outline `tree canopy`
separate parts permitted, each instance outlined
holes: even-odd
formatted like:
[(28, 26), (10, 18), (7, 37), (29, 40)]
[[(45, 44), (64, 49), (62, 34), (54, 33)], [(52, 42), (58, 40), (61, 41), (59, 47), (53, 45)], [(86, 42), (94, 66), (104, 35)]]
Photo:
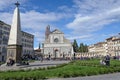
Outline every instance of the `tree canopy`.
[(88, 52), (88, 46), (86, 44), (82, 43), (80, 43), (79, 47), (78, 44), (76, 40), (74, 40), (73, 44), (73, 48), (74, 52)]
[(76, 40), (74, 40), (73, 44), (73, 48), (74, 52), (78, 52), (78, 45)]

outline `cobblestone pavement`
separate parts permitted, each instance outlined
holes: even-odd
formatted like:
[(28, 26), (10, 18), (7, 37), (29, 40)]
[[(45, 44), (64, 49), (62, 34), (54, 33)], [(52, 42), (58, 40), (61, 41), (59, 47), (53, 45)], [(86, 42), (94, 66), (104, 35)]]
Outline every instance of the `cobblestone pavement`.
[(36, 62), (29, 63), (29, 65), (13, 66), (6, 66), (6, 64), (1, 65), (0, 67), (0, 71), (13, 70), (18, 70), (25, 69), (23, 70), (30, 69), (36, 69), (44, 67), (53, 66), (55, 66), (59, 64), (68, 63), (70, 61), (42, 61), (44, 62), (38, 61), (34, 61)]
[(120, 80), (120, 73), (113, 73), (111, 74), (106, 74), (102, 75), (90, 76), (83, 77), (69, 78), (62, 78), (48, 79), (49, 80)]

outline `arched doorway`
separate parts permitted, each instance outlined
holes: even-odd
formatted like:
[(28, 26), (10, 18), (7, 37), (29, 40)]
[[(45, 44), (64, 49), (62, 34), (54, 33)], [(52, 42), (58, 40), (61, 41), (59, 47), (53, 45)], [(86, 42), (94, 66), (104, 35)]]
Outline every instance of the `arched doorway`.
[(54, 49), (54, 57), (55, 59), (58, 58), (58, 49)]

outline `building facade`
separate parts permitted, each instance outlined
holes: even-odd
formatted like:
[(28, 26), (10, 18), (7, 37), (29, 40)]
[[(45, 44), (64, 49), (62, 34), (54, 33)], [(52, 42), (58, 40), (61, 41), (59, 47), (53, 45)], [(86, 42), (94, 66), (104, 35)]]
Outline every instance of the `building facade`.
[(93, 57), (100, 57), (108, 55), (106, 54), (107, 52), (107, 43), (105, 42), (100, 42), (89, 46), (88, 48), (89, 52), (90, 55), (91, 53)]
[[(7, 52), (8, 41), (10, 32), (11, 26), (7, 24), (2, 21), (0, 21), (0, 61), (5, 61), (6, 60)], [(23, 47), (22, 54), (32, 54), (34, 50), (34, 47), (33, 49), (34, 45), (34, 35), (31, 34), (26, 32), (22, 31), (22, 45)]]
[(120, 38), (117, 39), (115, 39), (113, 40), (114, 46), (114, 51), (115, 55), (113, 56), (119, 56), (120, 59)]
[(50, 26), (49, 25), (46, 29), (45, 36), (45, 40), (43, 44), (43, 53), (45, 58), (49, 57), (50, 58), (71, 58), (73, 55), (73, 49), (72, 45), (70, 41), (64, 37), (64, 33), (57, 29), (55, 29), (55, 30), (51, 32), (50, 30)]
[(41, 44), (40, 43), (38, 49), (35, 49), (34, 52), (34, 58), (38, 60), (42, 60), (44, 56), (43, 55), (43, 48), (41, 48)]
[(32, 54), (34, 51), (34, 35), (31, 34), (26, 32), (22, 31), (22, 43), (23, 49), (22, 50), (22, 54)]
[(5, 61), (6, 60), (7, 52), (7, 46), (9, 37), (10, 29), (10, 25), (7, 24), (1, 21), (0, 22), (0, 61)]
[(107, 53), (112, 56), (120, 56), (120, 32), (118, 35), (114, 36), (111, 37), (106, 39), (108, 49), (107, 47)]
[(89, 49), (89, 54), (94, 54), (94, 56), (100, 56), (98, 57), (103, 56), (110, 55), (111, 57), (116, 56), (116, 57), (120, 57), (120, 33), (117, 35), (113, 36), (106, 39), (105, 42), (101, 42), (91, 45), (90, 45), (88, 49)]

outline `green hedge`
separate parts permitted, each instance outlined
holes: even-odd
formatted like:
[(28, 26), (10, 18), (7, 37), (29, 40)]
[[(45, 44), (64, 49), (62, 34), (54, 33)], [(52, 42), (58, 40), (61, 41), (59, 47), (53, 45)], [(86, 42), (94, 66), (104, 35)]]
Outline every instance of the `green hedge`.
[(54, 67), (42, 68), (34, 70), (26, 70), (26, 71), (24, 70), (14, 71), (0, 72), (0, 79), (9, 80), (31, 80), (44, 79), (49, 78), (62, 77), (66, 78), (67, 77), (71, 77), (84, 76), (88, 76), (95, 75), (104, 74), (116, 72), (120, 72), (120, 62), (116, 60), (111, 60), (111, 61), (110, 65), (111, 64), (108, 68), (108, 66), (104, 66), (99, 64), (99, 60), (80, 60), (82, 61), (78, 60), (80, 61), (73, 61), (67, 64), (57, 65), (59, 66)]

